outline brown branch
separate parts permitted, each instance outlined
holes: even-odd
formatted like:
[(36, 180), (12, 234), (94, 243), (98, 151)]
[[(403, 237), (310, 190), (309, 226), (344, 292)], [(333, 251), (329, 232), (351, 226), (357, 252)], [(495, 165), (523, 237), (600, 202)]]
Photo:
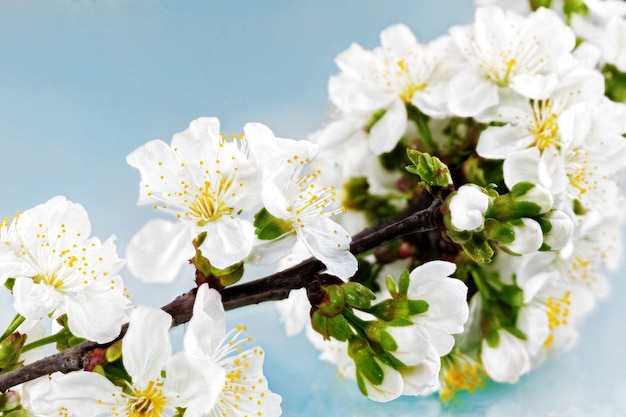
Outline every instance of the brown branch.
[[(300, 264), (257, 280), (225, 288), (221, 292), (225, 311), (266, 301), (281, 300), (287, 298), (291, 290), (305, 287), (308, 281), (315, 275), (324, 270), (324, 264), (316, 259), (310, 258)], [(442, 201), (436, 198), (428, 208), (421, 210), (405, 210), (401, 218), (388, 224), (378, 225), (363, 231), (353, 237), (350, 250), (354, 255), (361, 254), (391, 241), (413, 234), (436, 230), (441, 223), (438, 210)], [(94, 342), (86, 342), (32, 363), (17, 370), (0, 375), (0, 392), (4, 392), (14, 386), (59, 371), (65, 373), (84, 369), (89, 362), (91, 353), (97, 348), (105, 348), (123, 337), (128, 325), (124, 325), (119, 336), (114, 340), (106, 344), (98, 344)], [(188, 322), (191, 318), (196, 289), (194, 288), (161, 308), (172, 316), (172, 327)]]

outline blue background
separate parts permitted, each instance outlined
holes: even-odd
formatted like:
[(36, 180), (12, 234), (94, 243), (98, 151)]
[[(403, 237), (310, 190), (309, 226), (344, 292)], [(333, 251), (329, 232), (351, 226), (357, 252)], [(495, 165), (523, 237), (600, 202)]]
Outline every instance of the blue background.
[[(146, 141), (159, 138), (169, 142), (172, 134), (184, 130), (192, 119), (202, 116), (219, 116), (225, 133), (240, 133), (246, 121), (266, 123), (279, 136), (301, 139), (327, 121), (330, 108), (326, 88), (328, 77), (337, 71), (332, 59), (354, 41), (369, 49), (379, 45), (378, 33), (390, 24), (405, 22), (424, 43), (446, 32), (449, 26), (473, 21), (472, 0), (440, 0), (388, 1), (270, 0), (266, 1), (134, 0), (69, 1), (55, 0), (0, 0), (0, 216), (10, 216), (60, 194), (85, 206), (90, 216), (94, 234), (103, 239), (115, 233), (121, 257), (129, 238), (155, 213), (147, 207), (136, 207), (139, 174), (125, 163), (125, 156)], [(474, 395), (462, 395), (452, 404), (444, 407), (434, 398), (407, 398), (388, 404), (377, 404), (361, 397), (353, 381), (339, 379), (332, 368), (316, 360), (317, 353), (302, 336), (286, 339), (272, 304), (249, 307), (229, 313), (231, 326), (242, 321), (255, 341), (267, 350), (265, 369), (272, 390), (282, 395), (284, 416), (429, 416), (447, 415), (476, 416), (603, 416), (626, 415), (626, 356), (623, 351), (626, 285), (620, 272), (613, 275), (614, 293), (583, 326), (581, 342), (571, 353), (552, 360), (514, 386), (492, 384)], [(162, 305), (191, 287), (192, 273), (187, 269), (173, 285), (144, 286), (124, 270), (123, 274), (134, 304)], [(6, 293), (0, 299), (3, 311), (10, 311)]]

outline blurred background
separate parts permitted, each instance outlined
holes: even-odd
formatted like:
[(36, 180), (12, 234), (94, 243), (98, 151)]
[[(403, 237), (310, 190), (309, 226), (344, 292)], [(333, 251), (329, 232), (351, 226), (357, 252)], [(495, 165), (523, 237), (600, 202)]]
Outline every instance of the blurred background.
[[(144, 143), (157, 137), (169, 143), (172, 135), (185, 129), (191, 120), (201, 116), (218, 116), (225, 134), (240, 133), (245, 122), (258, 121), (268, 125), (278, 136), (301, 139), (327, 122), (330, 105), (326, 89), (328, 77), (338, 72), (332, 59), (354, 41), (369, 49), (379, 45), (379, 31), (394, 23), (406, 23), (423, 43), (446, 33), (450, 26), (473, 21), (473, 0), (346, 0), (338, 1), (268, 0), (263, 1), (149, 0), (0, 0), (0, 216), (5, 217), (40, 204), (59, 194), (83, 205), (91, 216), (92, 234), (104, 240), (114, 233), (121, 257), (131, 236), (157, 214), (148, 207), (136, 207), (139, 174), (125, 163), (126, 155)], [(433, 398), (407, 398), (388, 404), (376, 404), (362, 397), (353, 381), (339, 379), (332, 367), (322, 364), (304, 336), (286, 339), (272, 303), (229, 312), (230, 324), (245, 323), (254, 341), (266, 349), (265, 372), (272, 390), (282, 395), (284, 416), (503, 416), (626, 416), (625, 302), (626, 287), (621, 271), (612, 277), (614, 291), (582, 328), (580, 344), (570, 353), (553, 359), (514, 386), (492, 384), (473, 395), (463, 395), (447, 406)], [(163, 305), (192, 287), (192, 271), (186, 269), (175, 284), (145, 286), (124, 269), (123, 276), (134, 304)], [(2, 291), (0, 306), (4, 323), (11, 319), (10, 297)]]

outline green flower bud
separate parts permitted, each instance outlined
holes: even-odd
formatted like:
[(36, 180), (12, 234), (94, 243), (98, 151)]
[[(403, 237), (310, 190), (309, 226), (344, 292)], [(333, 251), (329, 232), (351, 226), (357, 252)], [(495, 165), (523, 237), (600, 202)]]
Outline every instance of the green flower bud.
[(315, 307), (319, 313), (327, 317), (331, 317), (336, 316), (344, 310), (345, 304), (345, 297), (343, 285), (328, 285), (322, 287), (322, 290), (325, 295), (323, 301)]
[(5, 393), (0, 394), (0, 412), (8, 412), (17, 408), (21, 406), (21, 399), (19, 393), (10, 390)]
[(19, 360), (22, 350), (27, 338), (27, 334), (21, 334), (18, 332), (14, 332), (7, 337), (0, 345), (0, 369), (5, 372), (9, 370), (14, 369), (22, 365)]
[(314, 310), (311, 316), (311, 321), (313, 329), (322, 335), (326, 341), (332, 337), (340, 341), (345, 341), (354, 334), (348, 322), (342, 315), (338, 315), (331, 317), (327, 317)]
[(511, 189), (509, 193), (499, 196), (495, 199), (493, 210), (495, 218), (504, 221), (511, 219), (518, 219), (524, 217), (534, 217), (548, 212), (553, 206), (553, 200), (551, 192), (540, 185), (529, 182), (521, 182), (514, 185)]
[(377, 296), (368, 288), (356, 282), (348, 282), (342, 285), (344, 293), (345, 299), (346, 304), (358, 309), (366, 309), (370, 307), (372, 302)]
[(541, 249), (550, 250), (556, 250), (564, 248), (570, 240), (573, 233), (574, 225), (570, 217), (562, 211), (558, 210), (553, 210), (544, 216), (539, 220), (543, 233), (543, 241), (544, 245)]

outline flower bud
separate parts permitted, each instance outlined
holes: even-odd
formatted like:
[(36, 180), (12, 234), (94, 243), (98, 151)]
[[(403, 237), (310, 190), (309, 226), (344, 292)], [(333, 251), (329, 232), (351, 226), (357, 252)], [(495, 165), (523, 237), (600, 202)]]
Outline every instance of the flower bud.
[(14, 410), (20, 406), (21, 402), (20, 394), (15, 391), (10, 390), (5, 393), (0, 394), (0, 412), (8, 412)]
[(22, 350), (27, 338), (27, 334), (21, 334), (18, 332), (14, 332), (7, 337), (0, 345), (0, 370), (7, 372), (19, 366), (19, 360)]
[(368, 309), (371, 305), (371, 301), (375, 299), (376, 295), (368, 288), (356, 282), (348, 282), (342, 285), (344, 293), (346, 303), (351, 306), (358, 309)]
[(551, 192), (540, 185), (529, 182), (521, 182), (514, 185), (508, 193), (497, 197), (494, 202), (494, 214), (496, 219), (503, 220), (516, 219), (524, 217), (531, 217), (540, 215), (548, 212), (553, 206), (553, 200)]
[(537, 251), (541, 246), (543, 242), (543, 235), (540, 225), (534, 220), (527, 218), (522, 218), (518, 220), (509, 222), (512, 226), (514, 238), (513, 242), (506, 244), (500, 243), (500, 246), (509, 252), (515, 255), (523, 255)]
[(572, 237), (574, 225), (570, 217), (561, 210), (552, 210), (541, 219), (541, 224), (544, 234), (543, 238), (544, 248), (547, 250), (559, 250), (566, 246)]
[(327, 285), (322, 287), (322, 291), (324, 294), (324, 299), (316, 308), (319, 313), (327, 317), (332, 317), (341, 313), (345, 306), (345, 296), (343, 286), (332, 284), (334, 285)]
[(473, 184), (467, 184), (462, 186), (448, 198), (448, 206), (450, 210), (451, 222), (452, 226), (457, 230), (462, 231), (479, 231), (483, 229), (485, 212), (488, 210), (491, 198), (483, 192), (481, 188)]
[(338, 315), (331, 317), (327, 317), (314, 310), (311, 316), (311, 322), (313, 329), (322, 335), (326, 341), (332, 337), (340, 341), (346, 341), (353, 333), (353, 332), (348, 322), (343, 315)]

